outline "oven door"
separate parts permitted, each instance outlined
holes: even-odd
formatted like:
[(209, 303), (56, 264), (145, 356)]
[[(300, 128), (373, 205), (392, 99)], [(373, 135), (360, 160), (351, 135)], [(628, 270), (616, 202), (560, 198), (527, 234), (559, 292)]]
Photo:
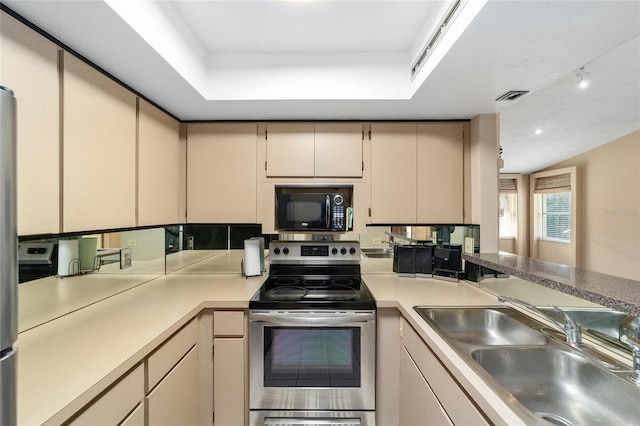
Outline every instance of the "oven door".
[(375, 311), (334, 311), (320, 310), (314, 311), (292, 310), (287, 312), (252, 310), (250, 314), (250, 408), (254, 410), (375, 410)]

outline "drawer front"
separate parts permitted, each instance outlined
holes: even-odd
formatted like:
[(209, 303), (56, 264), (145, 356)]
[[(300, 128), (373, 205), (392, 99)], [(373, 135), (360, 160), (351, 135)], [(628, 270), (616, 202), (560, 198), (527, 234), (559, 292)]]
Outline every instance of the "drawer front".
[(140, 365), (120, 379), (108, 390), (79, 414), (79, 415), (68, 424), (77, 425), (118, 424), (124, 420), (127, 416), (144, 398), (144, 371), (143, 364)]
[(186, 325), (168, 340), (147, 358), (148, 368), (148, 379), (147, 392), (151, 391), (191, 348), (197, 343), (198, 337), (197, 319), (194, 319)]
[(245, 333), (245, 311), (231, 311), (215, 310), (214, 315), (213, 324), (215, 336), (234, 337), (243, 337)]
[(486, 420), (448, 371), (408, 322), (403, 320), (403, 343), (409, 353), (434, 392), (454, 424), (487, 424)]

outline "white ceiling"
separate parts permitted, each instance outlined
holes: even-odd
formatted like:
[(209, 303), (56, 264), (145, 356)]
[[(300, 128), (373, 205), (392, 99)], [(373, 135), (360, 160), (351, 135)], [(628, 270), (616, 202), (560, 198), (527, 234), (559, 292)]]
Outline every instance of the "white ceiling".
[[(450, 1), (414, 0), (329, 0), (294, 4), (283, 1), (194, 1), (104, 0), (66, 1), (13, 0), (1, 2), (182, 120), (413, 120), (468, 119), (478, 114), (500, 113), (504, 172), (525, 173), (536, 171), (640, 128), (640, 0), (535, 0), (468, 0), (455, 24), (461, 23), (465, 16), (475, 17), (458, 38), (453, 25), (412, 82), (410, 68), (449, 6)], [(530, 90), (528, 94), (513, 102), (495, 102), (496, 97), (509, 90)], [(575, 84), (577, 71), (584, 65), (592, 84), (581, 92)], [(443, 56), (440, 50), (449, 43), (454, 45)], [(533, 134), (536, 128), (544, 129), (540, 135)]]

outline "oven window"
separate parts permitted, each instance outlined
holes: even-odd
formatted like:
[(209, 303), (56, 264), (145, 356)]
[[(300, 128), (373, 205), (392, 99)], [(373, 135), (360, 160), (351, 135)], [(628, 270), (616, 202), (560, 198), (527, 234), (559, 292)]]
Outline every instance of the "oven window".
[(360, 353), (360, 327), (265, 327), (264, 332), (265, 349), (264, 358), (264, 387), (360, 387), (361, 380)]

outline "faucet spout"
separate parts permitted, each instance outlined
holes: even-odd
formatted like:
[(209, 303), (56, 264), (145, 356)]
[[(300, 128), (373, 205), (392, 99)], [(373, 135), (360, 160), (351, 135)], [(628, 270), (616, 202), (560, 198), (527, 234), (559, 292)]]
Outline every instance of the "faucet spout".
[(635, 384), (640, 386), (640, 340), (630, 336), (626, 335), (622, 335), (620, 339), (623, 343), (627, 344), (632, 349), (633, 361), (633, 369), (634, 371), (629, 377)]
[(548, 304), (552, 309), (562, 315), (564, 319), (564, 323), (562, 324), (557, 321), (546, 313), (542, 311), (535, 306), (519, 299), (509, 297), (500, 295), (502, 296), (498, 296), (498, 301), (503, 302), (508, 302), (522, 306), (530, 310), (534, 311), (543, 316), (553, 324), (557, 329), (565, 334), (567, 343), (572, 346), (577, 347), (582, 346), (582, 336), (580, 324), (573, 319), (558, 307), (552, 304)]

